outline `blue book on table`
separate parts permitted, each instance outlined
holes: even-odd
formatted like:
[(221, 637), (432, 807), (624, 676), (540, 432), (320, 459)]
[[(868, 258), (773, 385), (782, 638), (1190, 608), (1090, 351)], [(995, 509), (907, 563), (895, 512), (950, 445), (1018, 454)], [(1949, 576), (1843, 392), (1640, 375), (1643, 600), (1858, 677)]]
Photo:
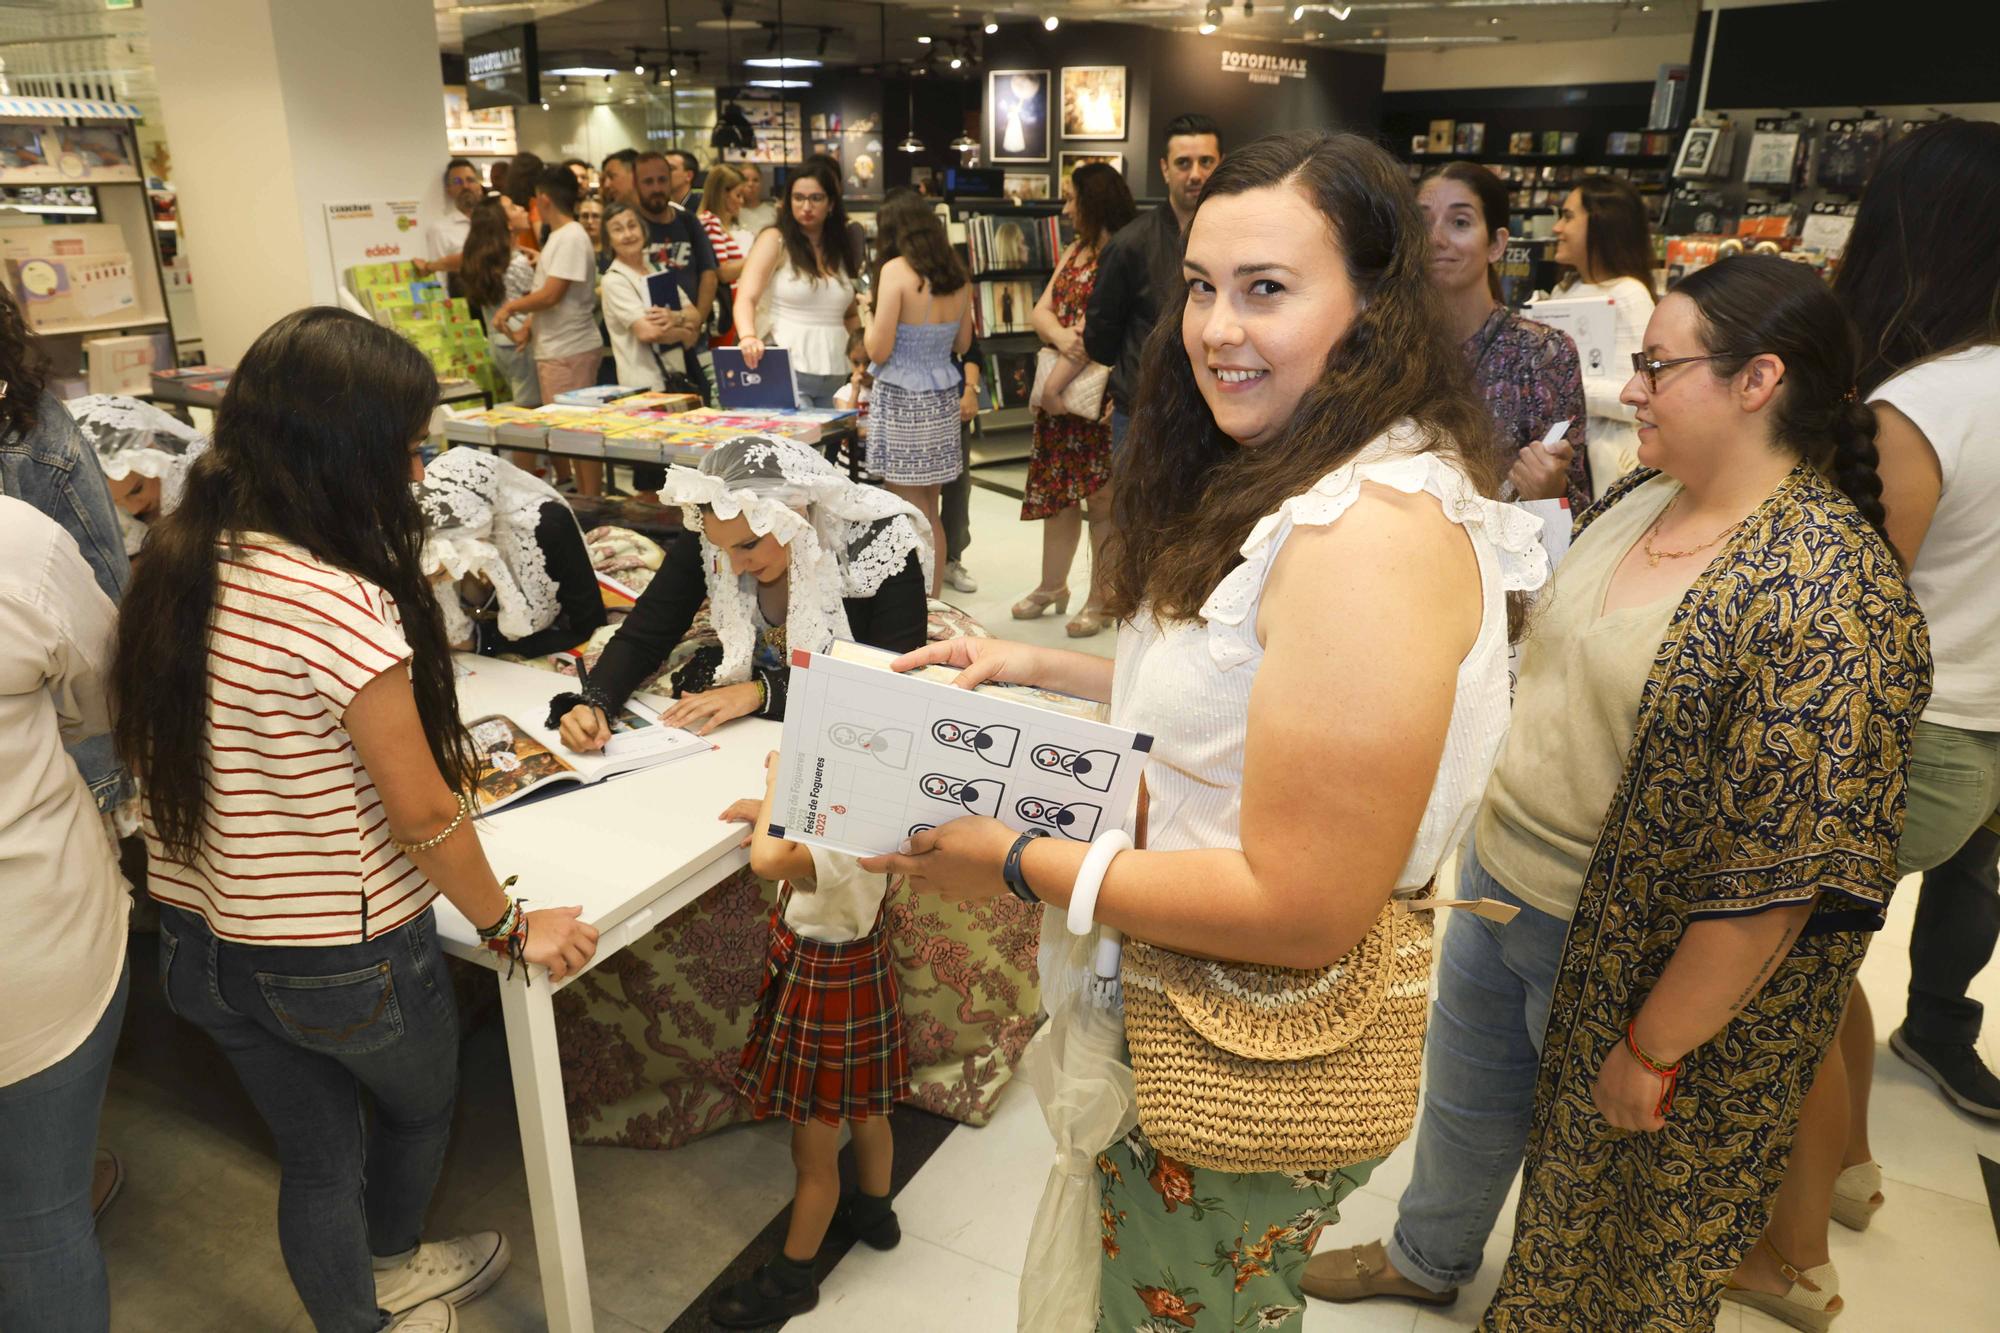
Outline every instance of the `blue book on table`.
[(719, 404), (726, 409), (792, 409), (798, 406), (796, 382), (788, 350), (767, 346), (755, 370), (746, 367), (741, 349), (732, 346), (713, 349)]

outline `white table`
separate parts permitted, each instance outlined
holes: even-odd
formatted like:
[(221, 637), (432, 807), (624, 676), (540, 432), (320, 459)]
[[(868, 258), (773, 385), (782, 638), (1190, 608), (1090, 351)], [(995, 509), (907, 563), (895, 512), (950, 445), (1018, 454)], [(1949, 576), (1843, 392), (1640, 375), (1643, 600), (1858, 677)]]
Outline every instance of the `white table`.
[[(519, 875), (516, 891), (534, 908), (576, 905), (600, 932), (594, 968), (747, 864), (748, 854), (738, 846), (746, 827), (716, 818), (732, 800), (763, 791), (765, 754), (779, 745), (780, 724), (746, 717), (712, 733), (718, 750), (498, 812), (479, 821), (481, 840), (498, 875)], [(479, 945), (472, 925), (440, 895), (435, 904), (443, 949), (498, 972), (548, 1328), (554, 1333), (591, 1333), (593, 1322), (552, 1003), (555, 991), (544, 968), (530, 967), (527, 983), (505, 980), (505, 961)], [(518, 665), (461, 655), (458, 694), (464, 720), (502, 713), (560, 753), (558, 738), (542, 726), (550, 696), (572, 687), (560, 676)]]

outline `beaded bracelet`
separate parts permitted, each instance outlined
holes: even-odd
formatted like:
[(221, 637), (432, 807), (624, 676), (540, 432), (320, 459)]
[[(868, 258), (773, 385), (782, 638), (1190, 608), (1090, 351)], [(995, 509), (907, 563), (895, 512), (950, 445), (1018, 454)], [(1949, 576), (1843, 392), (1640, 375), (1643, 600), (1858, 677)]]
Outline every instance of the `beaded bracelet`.
[(429, 839), (415, 843), (405, 843), (391, 839), (395, 846), (405, 854), (429, 851), (444, 843), (461, 825), (471, 813), (471, 801), (468, 795), (461, 793), (457, 796), (458, 808), (456, 815), (440, 832)]
[(1677, 1087), (1678, 1079), (1685, 1062), (1685, 1057), (1669, 1066), (1663, 1066), (1643, 1051), (1636, 1039), (1636, 1019), (1628, 1023), (1625, 1035), (1625, 1043), (1631, 1055), (1647, 1072), (1662, 1080), (1662, 1094), (1656, 1106), (1656, 1113), (1664, 1118), (1671, 1110)]
[[(525, 954), (528, 937), (528, 923), (524, 899), (514, 898), (510, 895), (507, 899), (507, 907), (498, 921), (478, 932), (483, 947), (508, 959), (507, 979), (511, 980), (517, 963), (522, 965), (524, 982), (527, 978)], [(515, 884), (518, 877), (510, 876), (501, 886), (504, 893)]]

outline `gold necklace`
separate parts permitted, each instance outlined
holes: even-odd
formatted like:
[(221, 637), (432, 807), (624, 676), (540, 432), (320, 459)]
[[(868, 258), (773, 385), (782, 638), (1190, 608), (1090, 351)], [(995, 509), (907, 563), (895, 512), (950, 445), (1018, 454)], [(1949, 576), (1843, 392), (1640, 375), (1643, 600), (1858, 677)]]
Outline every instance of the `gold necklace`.
[(1657, 568), (1663, 559), (1678, 559), (1692, 557), (1716, 545), (1735, 531), (1745, 520), (1739, 519), (1707, 541), (1686, 550), (1674, 551), (1662, 551), (1654, 549), (1653, 538), (1660, 530), (1684, 492), (1677, 492), (1646, 532), (1642, 539), (1642, 548), (1650, 567)]

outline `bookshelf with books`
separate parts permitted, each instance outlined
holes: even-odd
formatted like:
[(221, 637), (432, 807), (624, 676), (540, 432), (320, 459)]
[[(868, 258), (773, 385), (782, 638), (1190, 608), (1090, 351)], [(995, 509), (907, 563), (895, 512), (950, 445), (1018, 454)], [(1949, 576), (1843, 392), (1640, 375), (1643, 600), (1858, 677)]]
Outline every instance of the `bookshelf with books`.
[(954, 231), (962, 236), (966, 261), (974, 282), (973, 320), (982, 355), (982, 430), (1024, 425), (1030, 420), (1027, 404), (1039, 341), (1032, 324), (1032, 312), (1051, 278), (1057, 261), (1074, 236), (1055, 201), (966, 200), (954, 203)]

